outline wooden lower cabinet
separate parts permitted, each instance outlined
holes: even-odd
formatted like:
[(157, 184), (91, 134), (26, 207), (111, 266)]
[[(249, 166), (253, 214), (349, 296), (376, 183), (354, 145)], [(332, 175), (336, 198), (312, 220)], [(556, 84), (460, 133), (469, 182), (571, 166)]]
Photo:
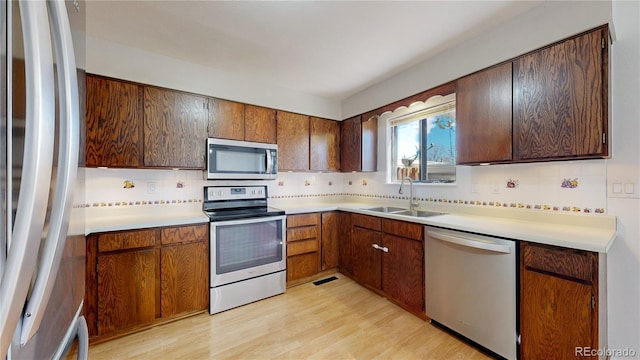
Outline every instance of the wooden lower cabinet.
[(381, 252), (373, 247), (375, 245), (380, 245), (382, 236), (380, 231), (364, 228), (354, 225), (352, 232), (352, 240), (353, 262), (352, 267), (354, 276), (357, 281), (366, 286), (376, 289), (381, 289)]
[(323, 271), (337, 268), (339, 260), (339, 241), (341, 237), (341, 232), (340, 221), (341, 213), (336, 211), (326, 212), (321, 215), (322, 232), (321, 245), (321, 271)]
[(337, 242), (338, 244), (338, 268), (339, 272), (347, 275), (353, 277), (353, 250), (351, 218), (351, 214), (347, 212), (338, 212), (337, 220), (338, 222), (338, 234), (339, 238)]
[(423, 314), (425, 301), (424, 258), (423, 225), (384, 219), (383, 224), (382, 244), (385, 250), (382, 255), (382, 290), (399, 305), (415, 314)]
[(379, 292), (400, 306), (420, 317), (424, 317), (424, 258), (423, 225), (356, 214), (351, 214), (352, 229), (351, 238), (350, 259), (341, 260), (341, 268), (351, 268), (352, 272), (346, 274), (351, 276), (359, 283), (375, 291)]
[(582, 357), (576, 355), (576, 347), (598, 349), (598, 258), (596, 253), (522, 242), (520, 252), (520, 305), (521, 359), (573, 359)]
[(312, 276), (318, 273), (320, 268), (320, 250), (321, 228), (321, 213), (311, 213), (309, 214), (303, 214), (289, 215), (287, 218), (287, 282), (289, 283)]
[(208, 305), (209, 273), (208, 224), (194, 225), (101, 233), (89, 235), (87, 239), (87, 255), (85, 299), (85, 315), (92, 341), (106, 339), (148, 327), (171, 318), (205, 310)]
[(160, 299), (161, 307), (161, 317), (167, 317), (196, 310), (207, 309), (209, 302), (209, 257), (208, 226), (186, 226), (182, 227), (165, 228), (162, 232), (161, 265), (160, 271), (161, 279)]
[(339, 238), (345, 230), (339, 226), (348, 214), (335, 211), (330, 212), (298, 214), (287, 216), (287, 285), (292, 286), (313, 280), (337, 268), (339, 259)]
[(97, 304), (97, 331), (99, 335), (111, 333), (153, 321), (156, 317), (157, 298), (156, 294), (157, 286), (156, 280), (158, 273), (157, 265), (158, 250), (152, 249), (134, 250), (119, 253), (102, 255), (98, 256), (97, 279), (97, 295), (99, 300)]

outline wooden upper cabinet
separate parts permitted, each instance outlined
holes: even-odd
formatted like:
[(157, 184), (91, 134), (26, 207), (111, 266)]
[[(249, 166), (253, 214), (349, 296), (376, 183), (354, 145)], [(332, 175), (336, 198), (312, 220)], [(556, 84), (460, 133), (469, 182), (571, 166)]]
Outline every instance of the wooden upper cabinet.
[(277, 138), (276, 110), (247, 104), (244, 107), (244, 139), (247, 141), (276, 144)]
[(366, 172), (373, 172), (377, 171), (377, 132), (378, 130), (377, 125), (378, 115), (373, 116), (363, 116), (361, 130), (362, 128), (362, 150), (361, 171)]
[(89, 75), (86, 75), (86, 166), (129, 167), (139, 167), (143, 165), (143, 105), (142, 86), (128, 82)]
[(514, 141), (515, 157), (520, 160), (535, 160), (542, 159), (604, 157), (608, 155), (608, 30), (605, 26), (547, 47), (514, 60), (513, 76), (514, 86)]
[(341, 152), (341, 171), (344, 172), (361, 171), (362, 167), (362, 142), (361, 138), (362, 130), (361, 116), (357, 116), (344, 120), (340, 123), (341, 130), (340, 134)]
[(245, 126), (244, 118), (245, 114), (245, 104), (216, 98), (209, 98), (209, 112), (208, 133), (209, 137), (237, 140), (244, 140)]
[(363, 116), (358, 116), (342, 121), (340, 130), (341, 142), (341, 172), (351, 172), (356, 171), (371, 172), (377, 170), (377, 117), (370, 114), (366, 114)]
[(309, 136), (310, 122), (308, 116), (281, 111), (277, 111), (277, 131), (278, 157), (278, 170), (305, 171), (309, 171)]
[(456, 101), (456, 130), (457, 164), (471, 164), (508, 161), (512, 160), (512, 62), (486, 69), (462, 78), (457, 82)]
[(207, 107), (207, 98), (186, 93), (153, 87), (144, 87), (144, 165), (150, 167), (163, 167), (203, 169), (205, 165), (205, 146), (207, 135), (208, 116)]
[(340, 171), (340, 122), (314, 117), (310, 117), (310, 170), (317, 171)]

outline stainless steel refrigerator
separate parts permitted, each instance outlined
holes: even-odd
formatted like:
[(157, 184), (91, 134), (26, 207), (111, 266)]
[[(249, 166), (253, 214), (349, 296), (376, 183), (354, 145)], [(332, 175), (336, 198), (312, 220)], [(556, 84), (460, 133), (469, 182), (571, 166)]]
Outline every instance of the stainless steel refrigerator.
[(84, 12), (83, 3), (60, 0), (0, 0), (1, 77), (0, 82), (0, 290), (0, 359), (55, 359), (63, 357), (77, 338), (78, 358), (87, 358), (87, 329), (82, 313), (85, 271), (84, 200), (83, 156), (79, 143), (84, 114)]

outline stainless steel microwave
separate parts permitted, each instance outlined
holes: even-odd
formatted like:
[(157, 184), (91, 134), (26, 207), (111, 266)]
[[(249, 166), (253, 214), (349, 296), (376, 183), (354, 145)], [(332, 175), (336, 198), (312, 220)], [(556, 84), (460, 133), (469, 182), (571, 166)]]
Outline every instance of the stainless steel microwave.
[(205, 178), (210, 180), (221, 179), (257, 179), (272, 180), (277, 177), (277, 145), (253, 142), (208, 138), (207, 141), (207, 162)]

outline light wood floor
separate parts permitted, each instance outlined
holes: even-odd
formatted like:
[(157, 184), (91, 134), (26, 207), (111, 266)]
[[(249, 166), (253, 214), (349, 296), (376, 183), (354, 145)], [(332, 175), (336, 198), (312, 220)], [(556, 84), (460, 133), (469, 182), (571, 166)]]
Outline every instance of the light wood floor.
[(310, 283), (291, 288), (284, 294), (214, 315), (202, 314), (90, 347), (89, 358), (93, 360), (106, 359), (375, 359), (490, 359), (487, 356), (447, 333), (408, 313), (381, 297), (363, 288), (341, 274), (335, 274), (340, 279), (317, 286)]

